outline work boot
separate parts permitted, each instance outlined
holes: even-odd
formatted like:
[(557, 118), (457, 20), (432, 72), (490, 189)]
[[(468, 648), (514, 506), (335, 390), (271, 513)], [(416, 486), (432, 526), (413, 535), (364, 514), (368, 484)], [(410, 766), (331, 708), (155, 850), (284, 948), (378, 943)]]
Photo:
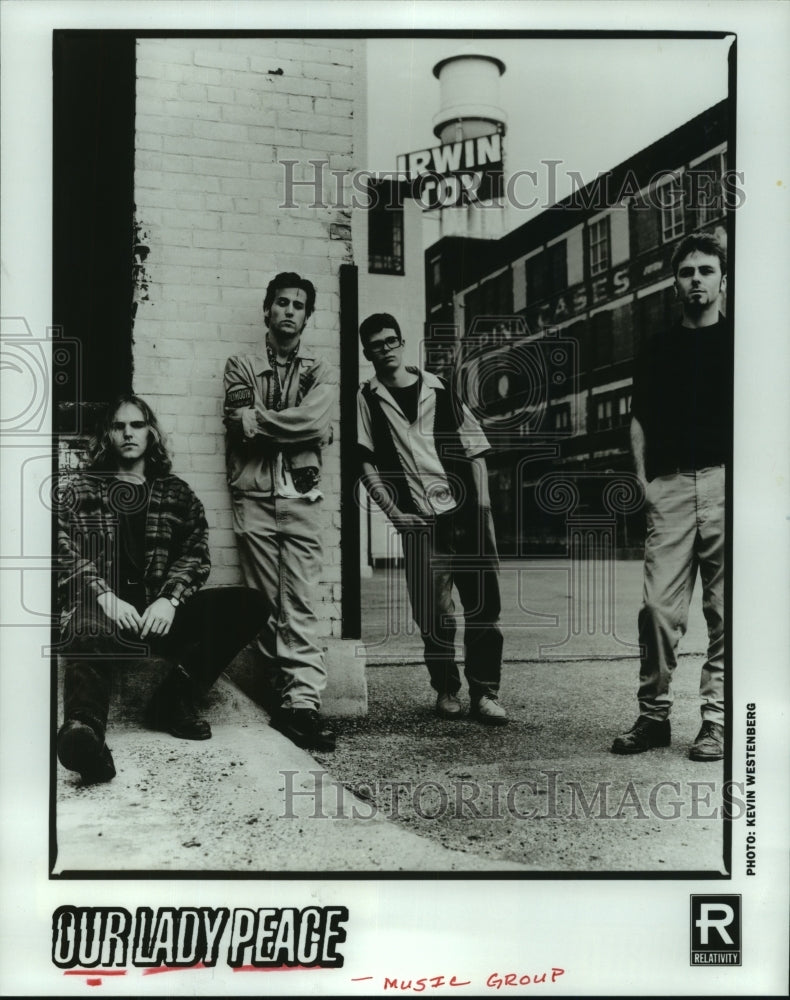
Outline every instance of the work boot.
[(462, 709), (460, 702), (455, 694), (450, 692), (440, 692), (437, 697), (436, 706), (436, 714), (441, 717), (447, 719), (455, 719), (461, 717)]
[(471, 713), (473, 717), (484, 724), (498, 726), (506, 725), (508, 721), (507, 714), (505, 710), (499, 703), (496, 695), (484, 695), (473, 702)]
[(723, 759), (724, 753), (724, 730), (722, 725), (709, 720), (703, 720), (700, 730), (689, 751), (689, 758), (696, 761), (718, 761)]
[(336, 748), (336, 736), (332, 728), (325, 724), (315, 709), (305, 708), (290, 708), (281, 708), (271, 716), (271, 725), (297, 745), (305, 749), (322, 750), (330, 751)]
[(655, 720), (641, 715), (632, 728), (626, 733), (615, 738), (611, 748), (611, 752), (623, 755), (638, 754), (656, 748), (669, 746), (671, 741), (671, 729), (669, 719)]
[(178, 739), (197, 740), (211, 739), (211, 730), (209, 722), (201, 717), (195, 704), (194, 687), (193, 681), (182, 667), (177, 666), (165, 679), (153, 697), (149, 709), (149, 721), (153, 728), (165, 730)]
[(109, 749), (92, 726), (77, 720), (68, 720), (62, 725), (57, 738), (57, 755), (60, 762), (65, 768), (78, 772), (84, 785), (110, 781), (116, 774), (113, 759)]

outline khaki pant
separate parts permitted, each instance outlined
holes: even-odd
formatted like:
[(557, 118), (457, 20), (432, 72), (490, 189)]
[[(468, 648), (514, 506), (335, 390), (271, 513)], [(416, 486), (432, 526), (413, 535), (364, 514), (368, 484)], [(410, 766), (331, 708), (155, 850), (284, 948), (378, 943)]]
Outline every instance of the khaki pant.
[(282, 708), (319, 708), (326, 677), (322, 650), (317, 641), (317, 620), (314, 610), (316, 589), (322, 568), (321, 521), (321, 500), (311, 502), (301, 498), (263, 498), (236, 494), (233, 498), (233, 520), (242, 570), (246, 585), (262, 592), (269, 606), (269, 616), (258, 638), (258, 646), (263, 659), (269, 683)]
[(703, 612), (708, 626), (709, 646), (701, 674), (700, 689), (702, 719), (724, 724), (724, 560), (725, 540), (724, 503), (725, 469), (718, 466), (700, 470), (660, 476), (650, 481), (647, 488), (647, 533), (645, 550), (643, 605), (639, 615), (639, 638), (642, 649), (639, 694), (640, 714), (658, 720), (668, 717), (672, 705), (671, 678), (677, 663), (676, 653), (679, 640), (687, 628), (689, 606), (698, 569), (702, 585)]

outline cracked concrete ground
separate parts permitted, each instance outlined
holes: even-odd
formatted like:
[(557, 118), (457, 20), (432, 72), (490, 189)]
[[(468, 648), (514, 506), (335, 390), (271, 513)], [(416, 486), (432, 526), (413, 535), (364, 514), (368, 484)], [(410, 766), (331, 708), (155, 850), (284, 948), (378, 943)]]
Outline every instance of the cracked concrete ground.
[[(394, 824), (346, 791), (321, 764), (269, 726), (264, 712), (222, 677), (217, 685), (208, 714), (214, 730), (211, 741), (187, 742), (117, 721), (106, 737), (116, 763), (117, 777), (107, 784), (82, 786), (79, 776), (58, 766), (57, 821), (58, 854), (54, 873), (134, 871), (144, 875), (150, 872), (307, 872), (446, 871), (481, 870), (481, 863), (474, 855), (448, 850)], [(498, 862), (484, 861), (482, 870), (502, 869)], [(525, 866), (509, 862), (506, 870), (519, 870)], [(294, 795), (286, 797), (286, 783)]]
[[(405, 624), (402, 573), (377, 573), (365, 583), (364, 630), (370, 710), (366, 718), (337, 721), (338, 751), (311, 757), (268, 726), (266, 713), (223, 677), (211, 694), (207, 713), (215, 732), (211, 741), (191, 743), (143, 728), (139, 678), (120, 675), (108, 736), (119, 774), (110, 784), (82, 788), (78, 776), (57, 766), (57, 872), (178, 872), (293, 873), (344, 872), (721, 871), (724, 828), (720, 816), (723, 765), (689, 762), (685, 752), (699, 725), (697, 689), (706, 633), (697, 592), (676, 675), (672, 747), (633, 757), (617, 757), (608, 752), (612, 737), (634, 722), (637, 659), (609, 633), (572, 634), (569, 595), (573, 587), (569, 565), (556, 560), (506, 565), (502, 578), (505, 649), (502, 696), (512, 719), (506, 728), (491, 730), (467, 718), (449, 723), (436, 720), (418, 638)], [(640, 590), (641, 563), (616, 563), (613, 578), (613, 627), (619, 638), (633, 642)], [(553, 654), (545, 651), (567, 635), (571, 640)]]

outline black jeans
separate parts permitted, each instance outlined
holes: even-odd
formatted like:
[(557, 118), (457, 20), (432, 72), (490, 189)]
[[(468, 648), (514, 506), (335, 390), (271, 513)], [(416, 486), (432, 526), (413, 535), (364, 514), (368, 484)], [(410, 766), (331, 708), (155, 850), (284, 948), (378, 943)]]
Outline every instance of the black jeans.
[[(165, 636), (148, 635), (144, 641), (132, 633), (119, 630), (96, 605), (79, 605), (65, 628), (61, 650), (65, 663), (64, 692), (64, 716), (66, 721), (79, 720), (92, 726), (102, 739), (106, 728), (112, 684), (112, 664), (120, 659), (129, 665), (146, 657), (162, 658), (184, 668), (195, 694), (207, 691), (240, 650), (255, 637), (265, 622), (268, 610), (262, 594), (244, 587), (204, 588), (178, 608), (169, 633)], [(132, 600), (140, 613), (144, 610), (145, 600)]]
[(503, 639), (498, 623), (501, 607), (498, 577), (498, 560), (490, 511), (483, 508), (460, 514), (454, 513), (438, 516), (426, 528), (406, 531), (402, 534), (407, 586), (414, 619), (421, 631), (431, 684), (437, 692), (457, 693), (461, 684), (454, 651), (455, 633), (453, 585), (457, 588), (464, 610), (464, 656), (465, 674), (472, 700), (497, 693), (500, 681)]

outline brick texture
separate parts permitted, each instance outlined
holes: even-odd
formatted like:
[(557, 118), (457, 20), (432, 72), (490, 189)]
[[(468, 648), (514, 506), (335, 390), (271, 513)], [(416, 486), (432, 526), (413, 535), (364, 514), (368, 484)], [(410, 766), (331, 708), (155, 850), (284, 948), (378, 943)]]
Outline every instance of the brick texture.
[[(139, 239), (149, 250), (137, 287), (134, 332), (134, 386), (162, 418), (174, 453), (174, 471), (190, 483), (205, 505), (211, 531), (212, 585), (236, 584), (240, 578), (224, 472), (224, 443), (221, 419), (223, 362), (230, 354), (258, 349), (264, 333), (261, 305), (266, 283), (279, 270), (294, 270), (313, 280), (317, 290), (317, 308), (305, 330), (305, 343), (339, 369), (339, 266), (353, 259), (348, 209), (308, 206), (315, 200), (313, 187), (296, 188), (297, 208), (282, 208), (286, 193), (282, 158), (298, 160), (293, 178), (314, 178), (308, 159), (331, 160), (331, 169), (347, 169), (358, 160), (353, 140), (355, 43), (350, 40), (248, 39), (200, 39), (140, 39), (137, 50), (135, 198)], [(339, 410), (335, 415), (335, 443), (325, 452), (321, 533), (325, 543), (325, 571), (319, 590), (318, 612), (323, 636), (340, 636)], [(320, 182), (330, 194), (337, 186), (327, 167)]]

